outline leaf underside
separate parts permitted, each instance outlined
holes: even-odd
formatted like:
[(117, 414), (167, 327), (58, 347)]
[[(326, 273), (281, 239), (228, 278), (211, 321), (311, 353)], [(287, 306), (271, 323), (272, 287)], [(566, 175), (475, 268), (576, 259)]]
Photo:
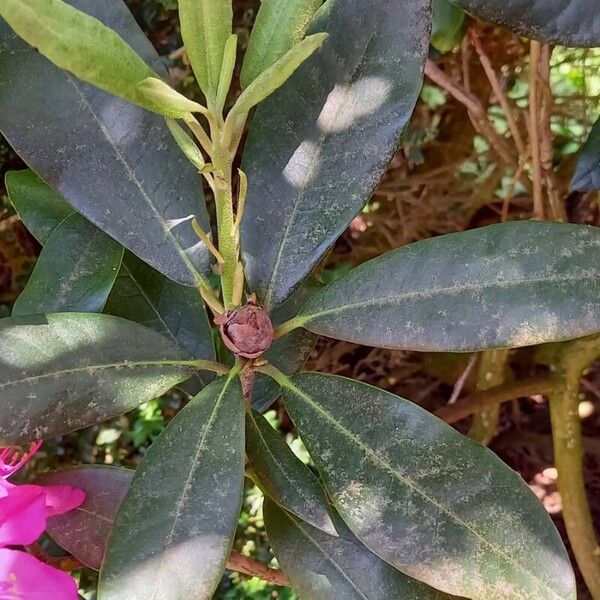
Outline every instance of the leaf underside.
[(295, 375), (289, 387), (284, 388), (285, 405), (318, 468), (340, 514), (355, 535), (373, 552), (403, 572), (440, 590), (476, 600), (574, 600), (576, 595), (574, 576), (562, 541), (546, 511), (521, 478), (486, 448), (466, 438), (421, 408), (403, 399), (368, 385), (340, 377), (313, 373)]
[[(0, 130), (26, 163), (87, 218), (134, 253), (170, 278), (186, 285), (196, 285), (199, 275), (207, 271), (209, 264), (208, 250), (198, 240), (191, 226), (192, 215), (207, 227), (208, 219), (199, 176), (180, 151), (162, 118), (78, 80), (68, 73), (59, 69), (17, 37), (6, 23), (0, 18)], [(70, 0), (71, 5), (95, 17), (118, 32), (147, 63), (163, 74), (164, 70), (156, 53), (121, 0)]]
[(223, 377), (208, 386), (179, 413), (151, 446), (137, 470), (130, 488), (118, 512), (101, 573), (99, 588), (99, 600), (146, 600), (153, 598), (164, 600), (210, 600), (222, 575), (232, 545), (242, 498), (244, 479), (244, 419), (243, 398), (239, 379)]
[(600, 190), (600, 118), (594, 125), (586, 143), (583, 148), (577, 166), (575, 174), (571, 183), (572, 188), (579, 191), (596, 190)]
[(322, 289), (301, 309), (299, 318), (306, 328), (318, 334), (371, 346), (442, 352), (468, 352), (494, 348), (520, 347), (580, 337), (597, 332), (600, 328), (600, 233), (598, 228), (558, 223), (512, 222), (425, 240), (387, 253), (356, 268), (347, 276)]
[(545, 42), (577, 47), (593, 47), (600, 46), (600, 13), (596, 0), (450, 0), (455, 4), (479, 19), (504, 26), (518, 34)]
[(0, 319), (0, 445), (22, 444), (38, 438), (46, 438), (67, 433), (120, 415), (147, 401), (159, 396), (178, 383), (192, 376), (195, 368), (186, 363), (190, 356), (162, 336), (137, 324), (115, 317), (91, 313), (59, 313)]
[(393, 0), (365, 0), (356, 3), (343, 0), (329, 0), (316, 14), (308, 33), (325, 31), (330, 35), (322, 47), (302, 65), (286, 83), (259, 107), (252, 123), (244, 157), (244, 169), (251, 183), (242, 230), (242, 250), (250, 288), (257, 293), (268, 308), (281, 304), (312, 269), (367, 201), (397, 146), (401, 134), (411, 114), (421, 88), (423, 69), (428, 49), (430, 18), (428, 0), (407, 0), (400, 11)]

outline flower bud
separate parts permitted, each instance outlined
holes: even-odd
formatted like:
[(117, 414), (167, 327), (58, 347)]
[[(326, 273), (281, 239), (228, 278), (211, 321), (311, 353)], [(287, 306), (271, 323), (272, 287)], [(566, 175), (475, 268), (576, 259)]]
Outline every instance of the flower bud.
[(242, 308), (228, 311), (224, 314), (215, 317), (215, 322), (219, 327), (222, 338), (226, 346), (238, 356), (251, 359), (261, 356), (270, 346), (273, 340), (274, 332), (273, 326), (267, 312), (259, 306), (250, 303)]

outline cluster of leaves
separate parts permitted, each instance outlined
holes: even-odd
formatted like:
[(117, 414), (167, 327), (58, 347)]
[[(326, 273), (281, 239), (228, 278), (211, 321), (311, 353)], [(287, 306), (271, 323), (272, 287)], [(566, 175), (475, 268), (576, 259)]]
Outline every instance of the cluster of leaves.
[[(49, 534), (83, 563), (100, 570), (98, 598), (209, 599), (217, 587), (232, 546), (247, 476), (266, 493), (264, 515), (270, 542), (293, 587), (302, 598), (538, 599), (575, 597), (574, 578), (565, 549), (547, 515), (524, 483), (487, 449), (467, 439), (409, 401), (355, 381), (319, 373), (299, 373), (317, 334), (382, 347), (431, 351), (464, 352), (542, 344), (598, 332), (600, 232), (590, 227), (536, 222), (511, 223), (424, 241), (383, 255), (318, 289), (306, 278), (368, 200), (395, 149), (419, 95), (430, 40), (431, 12), (428, 0), (409, 0), (402, 10), (387, 0), (263, 0), (241, 71), (242, 92), (227, 115), (223, 114), (237, 56), (229, 0), (179, 0), (182, 37), (206, 105), (182, 97), (163, 80), (162, 64), (120, 0), (2, 0), (0, 17), (0, 129), (32, 170), (9, 174), (6, 181), (13, 206), (45, 249), (10, 318), (0, 320), (0, 440), (7, 445), (68, 433), (119, 415), (180, 386), (193, 397), (153, 442), (137, 470), (84, 467), (46, 475), (43, 480), (73, 484), (87, 491), (87, 510), (56, 522)], [(536, 3), (463, 0), (454, 2), (472, 13), (540, 38), (575, 45), (598, 45), (600, 21), (587, 0), (561, 0), (540, 9)], [(257, 302), (277, 327), (275, 342), (257, 360), (215, 349), (207, 308), (224, 322), (240, 313)], [(315, 464), (318, 476), (298, 459), (261, 414), (280, 395)], [(595, 130), (580, 164), (574, 186), (597, 185), (598, 141)], [(205, 178), (215, 200), (218, 246), (214, 246), (200, 179)], [(237, 176), (233, 168), (248, 117), (256, 105)], [(220, 293), (209, 284), (211, 265), (219, 272)], [(225, 345), (235, 347), (222, 325)]]

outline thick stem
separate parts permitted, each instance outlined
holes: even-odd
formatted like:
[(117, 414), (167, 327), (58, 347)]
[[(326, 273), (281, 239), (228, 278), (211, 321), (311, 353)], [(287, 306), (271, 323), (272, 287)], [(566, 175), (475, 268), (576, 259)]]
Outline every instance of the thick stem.
[(529, 123), (532, 161), (533, 205), (533, 218), (539, 220), (544, 220), (545, 216), (543, 196), (543, 176), (542, 172), (539, 121), (539, 69), (541, 53), (541, 46), (539, 42), (532, 40), (530, 44), (530, 65), (529, 84), (530, 88), (529, 101)]
[(256, 576), (273, 585), (282, 586), (288, 586), (289, 582), (286, 576), (281, 570), (273, 569), (253, 559), (246, 557), (234, 551), (231, 554), (227, 563), (227, 569), (250, 576)]
[[(504, 384), (505, 376), (506, 364), (508, 356), (508, 350), (503, 349), (486, 351), (480, 354), (477, 377), (477, 390), (482, 391)], [(475, 414), (469, 433), (470, 438), (484, 445), (488, 445), (497, 434), (500, 414), (500, 404), (495, 404), (494, 406)]]

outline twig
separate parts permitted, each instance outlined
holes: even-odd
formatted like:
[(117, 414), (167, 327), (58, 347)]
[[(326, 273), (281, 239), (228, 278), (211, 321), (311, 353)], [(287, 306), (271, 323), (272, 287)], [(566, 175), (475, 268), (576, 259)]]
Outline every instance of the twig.
[(472, 354), (466, 367), (461, 375), (458, 379), (455, 384), (450, 398), (448, 401), (449, 405), (455, 404), (461, 394), (466, 382), (473, 370), (476, 364), (478, 356), (477, 354)]
[(506, 195), (503, 202), (501, 217), (501, 222), (506, 222), (508, 219), (508, 215), (510, 204), (513, 198), (513, 194), (515, 185), (522, 175), (528, 162), (530, 158), (530, 154), (528, 151), (523, 158), (518, 168), (512, 178), (507, 189)]
[(479, 33), (471, 28), (470, 36), (482, 66), (485, 72), (492, 89), (506, 116), (509, 128), (521, 159), (523, 159), (527, 151), (513, 112), (507, 97), (502, 88), (489, 58), (482, 45)]
[(532, 161), (533, 205), (533, 218), (537, 220), (545, 220), (545, 215), (543, 197), (543, 189), (542, 185), (543, 179), (541, 163), (541, 153), (539, 123), (539, 68), (541, 52), (541, 45), (538, 41), (531, 40), (530, 47), (530, 64), (529, 85), (530, 89), (529, 98), (529, 127), (531, 146)]
[(244, 556), (237, 552), (233, 551), (227, 563), (227, 569), (250, 576), (256, 576), (273, 585), (284, 586), (289, 586), (289, 581), (286, 575), (280, 570), (271, 568), (253, 559)]
[(537, 394), (546, 394), (557, 388), (554, 380), (548, 377), (539, 377), (526, 379), (501, 385), (490, 389), (467, 396), (454, 405), (448, 405), (436, 410), (435, 415), (449, 424), (455, 423), (476, 413), (502, 403), (521, 397), (527, 397)]
[(476, 97), (450, 78), (434, 63), (428, 59), (425, 68), (425, 75), (440, 87), (448, 92), (457, 100), (466, 107), (474, 127), (479, 133), (485, 137), (504, 162), (516, 168), (519, 162), (515, 159), (514, 153), (503, 137), (499, 135), (490, 122), (483, 106)]

